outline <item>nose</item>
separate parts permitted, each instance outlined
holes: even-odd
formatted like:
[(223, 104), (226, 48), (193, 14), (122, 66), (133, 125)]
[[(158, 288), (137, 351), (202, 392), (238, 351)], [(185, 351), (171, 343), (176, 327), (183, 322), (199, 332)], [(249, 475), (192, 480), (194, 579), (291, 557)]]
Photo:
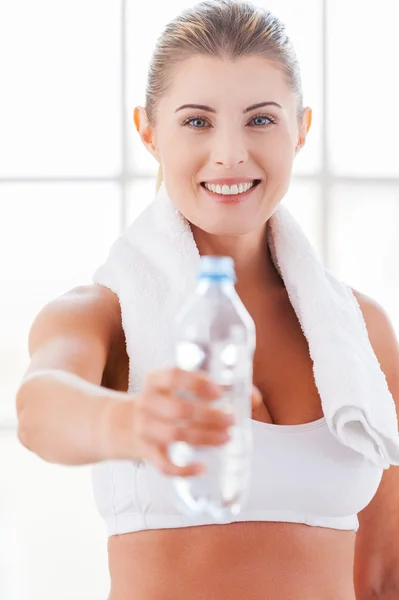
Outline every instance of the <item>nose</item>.
[(225, 131), (219, 132), (217, 136), (213, 137), (212, 142), (212, 160), (215, 164), (229, 168), (234, 168), (236, 165), (243, 164), (248, 160), (248, 152), (242, 134), (234, 131)]

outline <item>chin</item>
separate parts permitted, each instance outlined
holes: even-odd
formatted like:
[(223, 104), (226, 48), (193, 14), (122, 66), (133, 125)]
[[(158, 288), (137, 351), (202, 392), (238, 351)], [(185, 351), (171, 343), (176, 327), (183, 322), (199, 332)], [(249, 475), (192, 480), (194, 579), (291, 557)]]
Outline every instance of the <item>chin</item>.
[(246, 235), (258, 230), (260, 227), (259, 220), (253, 220), (253, 222), (243, 222), (243, 220), (237, 220), (237, 222), (233, 222), (233, 220), (228, 221), (224, 218), (218, 220), (214, 219), (205, 221), (202, 219), (193, 224), (203, 231), (214, 236), (229, 237), (236, 237)]

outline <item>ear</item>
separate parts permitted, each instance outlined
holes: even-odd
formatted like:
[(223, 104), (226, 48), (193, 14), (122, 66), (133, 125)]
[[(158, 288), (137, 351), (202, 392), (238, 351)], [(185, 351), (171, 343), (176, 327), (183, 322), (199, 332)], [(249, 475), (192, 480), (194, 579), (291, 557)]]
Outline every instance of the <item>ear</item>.
[(135, 126), (144, 145), (147, 149), (154, 157), (159, 163), (160, 161), (159, 154), (155, 144), (154, 136), (154, 132), (149, 123), (146, 111), (144, 107), (136, 106), (134, 110), (134, 114), (133, 117)]
[(299, 129), (299, 136), (295, 152), (296, 155), (305, 144), (307, 135), (311, 126), (312, 120), (312, 109), (309, 107), (305, 107), (302, 122)]

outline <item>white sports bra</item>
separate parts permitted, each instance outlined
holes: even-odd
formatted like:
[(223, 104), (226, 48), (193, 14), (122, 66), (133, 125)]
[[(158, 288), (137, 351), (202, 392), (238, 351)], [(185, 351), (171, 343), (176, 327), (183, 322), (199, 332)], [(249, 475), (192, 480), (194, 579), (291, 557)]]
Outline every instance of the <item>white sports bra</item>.
[[(297, 523), (343, 530), (357, 530), (359, 525), (357, 514), (371, 501), (377, 490), (384, 470), (357, 452), (340, 443), (330, 431), (326, 419), (322, 418), (314, 422), (298, 425), (277, 425), (251, 420), (253, 436), (252, 475), (246, 507), (225, 523), (244, 521), (276, 521)], [(188, 517), (176, 507), (174, 491), (169, 477), (161, 473), (151, 463), (118, 460), (93, 464), (92, 473), (95, 499), (98, 510), (105, 520), (109, 536), (150, 529), (167, 528), (176, 528), (214, 523), (211, 517)]]

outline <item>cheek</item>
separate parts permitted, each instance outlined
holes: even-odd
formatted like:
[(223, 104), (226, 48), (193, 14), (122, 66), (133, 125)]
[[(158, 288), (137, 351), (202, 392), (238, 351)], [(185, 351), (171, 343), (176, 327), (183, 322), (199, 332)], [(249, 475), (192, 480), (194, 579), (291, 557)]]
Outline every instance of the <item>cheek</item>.
[(295, 152), (293, 146), (292, 141), (288, 135), (277, 135), (267, 140), (267, 143), (263, 145), (261, 152), (262, 159), (261, 160), (267, 174), (269, 178), (274, 179), (285, 178), (291, 174)]
[(178, 135), (174, 134), (162, 139), (161, 156), (162, 162), (165, 166), (165, 170), (168, 168), (175, 173), (180, 173), (180, 175), (191, 174), (194, 170), (195, 165), (198, 160), (199, 163), (201, 153), (197, 144), (189, 143), (186, 135)]
[(198, 179), (198, 175), (203, 169), (205, 160), (203, 156), (197, 153), (188, 151), (180, 146), (175, 141), (170, 150), (164, 153), (162, 157), (162, 162), (164, 169), (165, 179), (167, 177), (172, 187), (176, 190), (180, 190), (180, 193), (187, 193), (189, 189), (191, 190), (193, 186)]

